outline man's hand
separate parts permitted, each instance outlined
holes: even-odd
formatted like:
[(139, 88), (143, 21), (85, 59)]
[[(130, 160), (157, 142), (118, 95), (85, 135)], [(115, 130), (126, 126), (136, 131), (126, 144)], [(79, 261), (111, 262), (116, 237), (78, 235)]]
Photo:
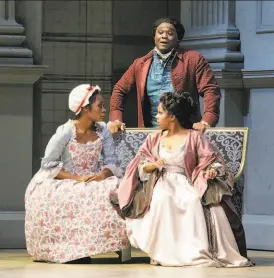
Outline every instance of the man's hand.
[(126, 128), (125, 123), (121, 122), (117, 120), (117, 121), (112, 122), (108, 122), (107, 126), (109, 130), (113, 137), (115, 137), (120, 130), (123, 132), (127, 129)]
[(203, 133), (204, 133), (205, 130), (210, 127), (206, 122), (198, 122), (193, 124), (193, 129), (197, 130)]

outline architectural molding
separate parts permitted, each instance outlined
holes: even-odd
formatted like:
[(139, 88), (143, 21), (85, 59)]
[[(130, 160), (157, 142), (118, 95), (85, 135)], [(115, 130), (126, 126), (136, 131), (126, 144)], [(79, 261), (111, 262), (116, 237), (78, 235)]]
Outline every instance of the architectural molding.
[(25, 47), (23, 43), (26, 41), (26, 37), (24, 33), (25, 29), (22, 25), (18, 24), (15, 19), (15, 0), (10, 0), (8, 1), (0, 1), (3, 2), (0, 7), (1, 12), (0, 21), (0, 64), (23, 64), (33, 65), (33, 51)]
[[(24, 33), (25, 29), (22, 25), (18, 24), (8, 25), (1, 25), (1, 21), (0, 24), (0, 34), (7, 35), (20, 35)], [(21, 35), (25, 37), (23, 38), (27, 38), (23, 35)]]
[[(257, 15), (256, 22), (257, 27), (256, 31), (256, 35), (257, 34), (274, 33), (274, 21), (272, 25), (267, 25), (263, 23), (263, 5), (272, 4), (274, 7), (274, 3), (271, 1), (257, 0), (257, 6), (256, 17)], [(273, 15), (272, 16), (273, 18)]]
[(0, 211), (0, 221), (24, 221), (25, 219), (25, 211)]
[(188, 30), (182, 43), (182, 46), (187, 49), (192, 49), (201, 52), (212, 65), (213, 68), (224, 69), (241, 69), (244, 65), (244, 57), (240, 50), (240, 33), (235, 24), (235, 18), (236, 2), (235, 0), (227, 1), (223, 0), (215, 1), (207, 1), (193, 0), (191, 1), (186, 1), (185, 8), (189, 10), (189, 15)]
[(0, 211), (0, 248), (25, 248), (26, 246), (25, 241), (24, 224), (25, 216), (25, 212), (23, 211)]
[(234, 38), (229, 39), (226, 37), (221, 36), (219, 37), (206, 37), (202, 38), (198, 36), (191, 39), (187, 38), (182, 42), (182, 46), (187, 49), (198, 49), (202, 47), (201, 51), (206, 59), (211, 63), (214, 68), (243, 68), (243, 54), (237, 50), (240, 45), (240, 41), (237, 39), (232, 39)]
[(43, 78), (43, 81), (65, 81), (75, 80), (80, 81), (85, 81), (86, 79), (90, 80), (90, 79), (110, 81), (112, 76), (113, 75), (101, 74), (97, 74), (83, 75), (65, 74), (45, 74)]
[(91, 43), (112, 43), (113, 39), (112, 35), (108, 34), (101, 34), (93, 35), (95, 34), (75, 33), (58, 33), (50, 32), (52, 33), (47, 32), (42, 34), (42, 41), (49, 42), (66, 42)]
[(248, 89), (263, 88), (274, 88), (274, 70), (242, 70), (243, 81), (244, 87)]
[(274, 243), (273, 239), (274, 229), (274, 216), (270, 215), (254, 215), (244, 214), (242, 220), (243, 218), (243, 224), (245, 228), (247, 247), (248, 249), (269, 250), (274, 250)]
[(113, 34), (115, 35), (107, 34), (99, 34), (71, 33), (64, 33), (46, 32), (42, 34), (42, 41), (47, 42), (66, 42), (89, 43), (114, 43), (124, 45), (124, 44), (129, 45), (138, 45), (149, 44), (153, 45), (153, 40), (152, 36), (148, 35), (119, 35)]
[(208, 40), (206, 39), (230, 38), (232, 39), (239, 36), (240, 33), (238, 29), (234, 28), (226, 28), (222, 26), (218, 28), (218, 26), (213, 26), (215, 27), (213, 30), (212, 26), (207, 26), (202, 29), (191, 29), (187, 31), (186, 32), (185, 36), (184, 41), (188, 42), (189, 41), (203, 39)]
[(274, 70), (232, 70), (213, 69), (214, 74), (219, 84), (222, 89), (246, 89), (267, 88), (274, 88)]
[(243, 89), (243, 85), (242, 74), (240, 70), (229, 70), (217, 69), (213, 69), (214, 74), (219, 84), (222, 89)]
[(82, 83), (91, 82), (96, 84), (99, 83), (103, 90), (109, 89), (110, 91), (112, 88), (112, 77), (111, 75), (99, 74), (95, 74), (84, 76), (86, 75), (81, 75), (49, 74), (45, 74), (43, 77), (41, 84), (41, 89), (43, 93), (66, 93), (70, 92), (72, 88), (80, 83)]
[(47, 66), (22, 65), (0, 65), (0, 84), (13, 84), (11, 85), (19, 84), (33, 84), (40, 79), (43, 74)]

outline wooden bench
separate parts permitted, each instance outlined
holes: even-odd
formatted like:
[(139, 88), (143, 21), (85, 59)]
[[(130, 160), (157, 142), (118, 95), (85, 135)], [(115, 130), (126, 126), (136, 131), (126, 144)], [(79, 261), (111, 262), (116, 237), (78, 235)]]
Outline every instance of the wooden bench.
[[(212, 144), (216, 146), (223, 156), (227, 166), (234, 175), (236, 181), (235, 190), (233, 196), (233, 201), (240, 216), (242, 213), (242, 201), (244, 185), (244, 178), (243, 173), (246, 157), (248, 133), (248, 128), (210, 128), (204, 133), (209, 139)], [(156, 130), (150, 129), (134, 129), (127, 129), (127, 133), (121, 133), (115, 140), (117, 156), (118, 156), (118, 164), (124, 173), (128, 164), (138, 151), (139, 148), (143, 143), (149, 133)]]

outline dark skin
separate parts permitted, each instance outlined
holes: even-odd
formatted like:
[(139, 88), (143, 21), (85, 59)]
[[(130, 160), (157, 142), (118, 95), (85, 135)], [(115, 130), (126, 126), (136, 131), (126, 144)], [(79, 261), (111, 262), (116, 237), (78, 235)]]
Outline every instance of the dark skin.
[[(157, 27), (154, 39), (155, 45), (158, 50), (163, 54), (170, 52), (171, 50), (177, 46), (179, 42), (178, 40), (177, 33), (175, 28), (172, 24), (166, 23), (162, 23)], [(202, 122), (198, 122), (193, 124), (193, 129), (199, 130), (200, 132), (204, 132), (208, 126), (204, 123)]]
[[(83, 144), (87, 144), (88, 142), (92, 142), (96, 141), (99, 137), (95, 131), (91, 129), (94, 123), (104, 120), (106, 111), (103, 96), (99, 93), (96, 97), (95, 102), (91, 104), (87, 107), (82, 108), (82, 111), (79, 119), (78, 119), (73, 122), (76, 128), (76, 139), (78, 143)], [(56, 178), (59, 179), (70, 179), (75, 180), (80, 182), (95, 181), (100, 181), (114, 175), (110, 169), (105, 169), (100, 172), (96, 174), (85, 176), (79, 176), (73, 175), (63, 170), (60, 171)]]
[(155, 45), (160, 52), (164, 54), (169, 52), (179, 43), (176, 30), (174, 26), (171, 24), (167, 23), (163, 23), (159, 25), (156, 30), (154, 39)]
[[(160, 129), (165, 131), (163, 135), (162, 142), (164, 143), (165, 147), (168, 151), (172, 151), (172, 150), (177, 148), (186, 142), (187, 137), (189, 133), (189, 129), (186, 129), (182, 127), (174, 115), (169, 114), (164, 108), (161, 102), (158, 108), (158, 113), (156, 117)], [(165, 164), (165, 162), (161, 157), (157, 162), (153, 163), (147, 163), (143, 169), (145, 173), (150, 173), (157, 169), (160, 170)], [(208, 169), (204, 171), (204, 175), (206, 179), (214, 179), (217, 175), (217, 171), (213, 169)]]
[[(164, 108), (161, 102), (158, 107), (157, 122), (160, 129), (165, 131), (163, 135), (162, 141), (164, 144), (166, 149), (170, 151), (177, 148), (186, 142), (187, 137), (189, 133), (189, 129), (186, 129), (182, 127), (174, 115), (169, 114)], [(148, 163), (144, 165), (143, 170), (147, 173), (151, 173), (157, 169), (160, 170), (164, 167), (166, 163), (164, 159), (160, 158), (159, 160), (154, 163)], [(204, 171), (204, 175), (206, 179), (214, 179), (217, 175), (216, 170), (212, 169), (208, 169)], [(152, 265), (158, 265), (160, 264), (156, 261), (151, 258), (150, 263)]]
[[(179, 43), (179, 42), (177, 34), (176, 29), (172, 24), (168, 23), (161, 23), (157, 28), (155, 34), (154, 40), (156, 48), (163, 54), (165, 54), (169, 52), (176, 47)], [(116, 136), (119, 130), (125, 131), (125, 124), (119, 121), (115, 122), (109, 122), (108, 127), (113, 136)], [(193, 129), (198, 130), (203, 133), (206, 129), (208, 127), (205, 123), (201, 122), (198, 122), (193, 124)]]

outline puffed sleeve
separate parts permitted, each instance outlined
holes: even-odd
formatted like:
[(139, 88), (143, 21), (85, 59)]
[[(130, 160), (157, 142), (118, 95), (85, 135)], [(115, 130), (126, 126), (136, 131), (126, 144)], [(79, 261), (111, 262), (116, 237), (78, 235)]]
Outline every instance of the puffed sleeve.
[(120, 178), (122, 175), (121, 169), (117, 166), (117, 157), (115, 149), (115, 144), (112, 136), (107, 127), (107, 124), (102, 122), (99, 126), (100, 130), (99, 134), (102, 140), (103, 144), (102, 152), (103, 158), (103, 165), (102, 169), (106, 168), (112, 171), (113, 175), (114, 175)]
[(72, 136), (72, 127), (70, 121), (65, 124), (58, 127), (55, 134), (51, 138), (48, 143), (46, 148), (44, 157), (42, 158), (41, 165), (40, 169), (33, 178), (36, 183), (40, 183), (47, 179), (52, 179), (56, 177), (63, 167), (63, 163), (61, 157), (65, 149), (65, 148)]
[(44, 157), (42, 159), (41, 165), (41, 169), (45, 170), (56, 169), (55, 172), (57, 171), (57, 175), (63, 167), (63, 163), (61, 159), (61, 156), (65, 149), (65, 148), (72, 136), (72, 131), (71, 122), (67, 122), (67, 123), (58, 127), (55, 134), (52, 136), (48, 143), (46, 148)]

